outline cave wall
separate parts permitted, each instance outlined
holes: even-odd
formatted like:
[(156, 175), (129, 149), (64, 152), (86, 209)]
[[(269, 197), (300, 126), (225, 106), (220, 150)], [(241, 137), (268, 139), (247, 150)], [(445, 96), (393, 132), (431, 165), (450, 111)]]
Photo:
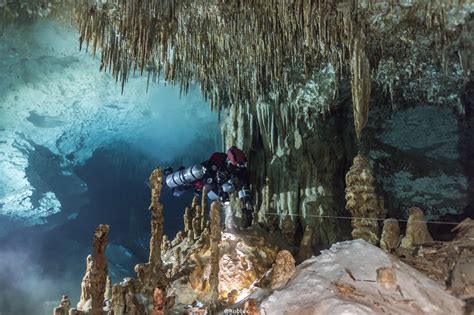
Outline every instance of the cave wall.
[[(350, 221), (339, 222), (326, 216), (347, 216), (344, 207), (344, 175), (356, 150), (355, 135), (351, 118), (351, 100), (350, 89), (347, 84), (340, 85), (336, 94), (335, 75), (331, 65), (327, 65), (315, 72), (310, 80), (293, 84), (284, 102), (278, 102), (283, 98), (279, 97), (259, 99), (255, 108), (249, 105), (239, 106), (232, 106), (224, 112), (224, 119), (221, 124), (224, 149), (235, 144), (248, 152), (250, 173), (252, 178), (259, 222), (270, 228), (281, 228), (285, 215), (289, 215), (293, 223), (294, 240), (296, 245), (302, 236), (302, 232), (307, 225), (315, 227), (315, 244), (330, 244), (340, 239), (350, 238)], [(328, 110), (332, 114), (325, 114)]]

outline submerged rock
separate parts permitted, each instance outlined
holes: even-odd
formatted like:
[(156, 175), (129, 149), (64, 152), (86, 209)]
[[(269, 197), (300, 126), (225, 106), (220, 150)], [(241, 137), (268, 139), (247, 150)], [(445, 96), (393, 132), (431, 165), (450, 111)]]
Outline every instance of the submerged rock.
[(284, 314), (378, 314), (382, 313), (399, 314), (463, 314), (463, 301), (447, 293), (443, 287), (420, 272), (374, 246), (360, 239), (335, 244), (328, 250), (323, 251), (320, 256), (308, 259), (297, 267), (295, 277), (289, 281), (283, 290), (275, 291), (261, 301), (260, 306), (263, 313), (275, 315)]
[(419, 207), (414, 207), (409, 210), (409, 217), (407, 225), (406, 235), (401, 242), (401, 247), (406, 248), (412, 248), (413, 246), (420, 245), (424, 244), (433, 240), (429, 232), (423, 211)]
[(352, 236), (354, 239), (361, 238), (369, 242), (374, 245), (377, 245), (379, 241), (379, 227), (378, 220), (384, 217), (386, 211), (383, 206), (383, 199), (377, 195), (375, 191), (374, 176), (367, 157), (359, 153), (354, 159), (352, 166), (346, 175), (346, 209), (350, 211), (353, 217), (352, 222), (353, 229)]

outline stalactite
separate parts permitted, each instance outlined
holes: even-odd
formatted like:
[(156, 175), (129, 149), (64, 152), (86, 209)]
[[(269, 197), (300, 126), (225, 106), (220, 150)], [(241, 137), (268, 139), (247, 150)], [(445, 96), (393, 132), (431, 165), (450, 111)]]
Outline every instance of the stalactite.
[[(368, 77), (370, 71), (367, 58), (369, 54), (376, 70), (380, 55), (369, 53), (370, 43), (365, 48), (363, 31), (372, 24), (371, 14), (383, 14), (383, 7), (375, 9), (371, 4), (374, 0), (368, 1), (368, 6), (355, 2), (300, 2), (296, 5), (287, 5), (283, 2), (253, 1), (245, 6), (237, 6), (217, 0), (188, 2), (177, 0), (144, 0), (139, 2), (131, 0), (114, 0), (103, 4), (83, 0), (75, 2), (75, 10), (81, 36), (81, 42), (90, 43), (93, 51), (101, 47), (102, 68), (112, 72), (123, 86), (136, 68), (142, 74), (146, 69), (148, 78), (162, 75), (168, 82), (180, 85), (181, 92), (186, 93), (191, 82), (199, 84), (205, 97), (218, 112), (223, 107), (241, 104), (255, 104), (257, 99), (275, 92), (282, 95), (289, 89), (288, 70), (301, 68), (306, 78), (323, 63), (332, 62), (338, 78), (350, 71), (353, 75), (354, 109), (357, 114), (356, 129), (359, 137), (367, 118), (366, 114), (370, 88)], [(438, 3), (431, 6), (414, 5), (402, 11), (413, 23), (439, 31), (439, 49), (430, 53), (435, 59), (436, 53), (449, 44), (443, 39), (458, 36), (461, 30), (449, 30), (445, 12), (461, 4), (449, 3), (442, 5)], [(369, 38), (376, 44), (383, 43), (385, 34), (381, 33), (378, 37)], [(390, 2), (391, 7), (398, 5)]]
[(379, 227), (377, 219), (382, 219), (386, 214), (380, 199), (375, 192), (374, 179), (368, 158), (359, 153), (353, 160), (353, 164), (346, 175), (346, 209), (350, 211), (353, 217), (352, 222), (353, 229), (352, 236), (354, 239), (361, 238), (377, 246), (379, 239)]
[(368, 119), (370, 98), (371, 87), (370, 66), (366, 51), (365, 45), (366, 37), (361, 29), (354, 40), (352, 51), (351, 67), (352, 79), (351, 83), (352, 87), (352, 97), (354, 117), (354, 122), (356, 131), (357, 139), (360, 140), (362, 135), (362, 131), (366, 124)]
[(211, 256), (211, 269), (209, 278), (210, 288), (210, 296), (211, 304), (210, 309), (212, 314), (214, 314), (217, 307), (219, 295), (219, 264), (220, 256), (219, 245), (221, 241), (221, 223), (220, 216), (221, 206), (219, 202), (213, 202), (211, 206), (210, 218), (211, 224), (211, 236), (210, 240)]

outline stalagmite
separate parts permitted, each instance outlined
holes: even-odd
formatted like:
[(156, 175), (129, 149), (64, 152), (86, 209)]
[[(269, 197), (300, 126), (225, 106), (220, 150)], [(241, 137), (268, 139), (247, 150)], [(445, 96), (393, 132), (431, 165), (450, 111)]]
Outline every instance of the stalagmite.
[(105, 255), (105, 250), (108, 243), (108, 239), (109, 225), (99, 225), (94, 232), (93, 247), (93, 253), (87, 257), (87, 263), (86, 272), (81, 285), (81, 294), (80, 301), (77, 306), (78, 310), (89, 313), (93, 315), (102, 315), (103, 313), (102, 309), (104, 300), (104, 295), (106, 290), (107, 272), (107, 261)]
[(284, 239), (288, 242), (289, 245), (293, 245), (294, 243), (295, 226), (291, 218), (291, 216), (287, 215), (281, 221), (280, 225), (280, 229)]
[(286, 250), (281, 250), (277, 255), (276, 260), (274, 264), (271, 278), (270, 287), (273, 289), (278, 289), (286, 285), (287, 282), (292, 278), (296, 271), (295, 260), (290, 252)]
[(165, 234), (163, 235), (162, 244), (162, 253), (163, 251), (166, 252), (171, 246), (171, 242), (169, 240), (167, 235)]
[(192, 225), (191, 222), (192, 218), (191, 209), (188, 207), (186, 207), (184, 213), (183, 218), (184, 228), (184, 232), (187, 234), (190, 229), (192, 229)]
[(164, 299), (162, 290), (158, 288), (156, 288), (153, 295), (153, 309), (151, 313), (151, 315), (164, 315), (164, 311), (165, 299)]
[(145, 314), (145, 307), (141, 304), (139, 302), (137, 298), (137, 290), (135, 280), (131, 279), (124, 283), (125, 301), (125, 305), (124, 314), (129, 315), (140, 315)]
[(115, 315), (120, 315), (124, 314), (126, 302), (125, 301), (125, 289), (122, 285), (118, 284), (115, 284), (112, 288), (112, 298), (111, 298), (113, 313)]
[(346, 209), (350, 211), (353, 217), (352, 222), (353, 229), (352, 234), (353, 239), (361, 238), (375, 245), (379, 242), (378, 234), (379, 227), (377, 219), (382, 219), (386, 214), (380, 199), (375, 192), (374, 179), (368, 158), (359, 153), (353, 160), (353, 164), (346, 175)]
[(59, 306), (54, 309), (53, 314), (54, 315), (68, 315), (71, 307), (71, 303), (68, 296), (67, 295), (63, 295), (60, 302)]
[(313, 241), (314, 229), (311, 225), (307, 225), (304, 232), (302, 240), (301, 240), (298, 252), (297, 258), (297, 262), (299, 263), (312, 256), (313, 254), (313, 245), (314, 245)]
[(175, 238), (171, 241), (171, 245), (172, 247), (176, 246), (181, 243), (184, 239), (184, 236), (182, 231), (178, 231), (175, 236)]
[(106, 285), (106, 289), (104, 295), (104, 299), (110, 301), (112, 298), (112, 281), (109, 275), (107, 275)]
[(221, 227), (220, 216), (221, 206), (219, 202), (213, 202), (211, 206), (210, 218), (211, 222), (211, 236), (210, 240), (211, 254), (211, 269), (209, 278), (210, 288), (210, 297), (211, 303), (210, 310), (214, 313), (216, 309), (218, 304), (219, 292), (219, 265), (220, 255), (219, 246), (221, 239)]
[(351, 83), (352, 87), (352, 95), (354, 118), (354, 122), (356, 131), (357, 139), (361, 140), (362, 131), (366, 124), (368, 119), (371, 87), (370, 68), (369, 61), (367, 57), (365, 45), (366, 39), (361, 28), (354, 40), (352, 51), (351, 67), (352, 79)]
[(402, 240), (400, 246), (404, 248), (411, 248), (411, 247), (424, 244), (433, 240), (428, 230), (423, 211), (417, 207), (413, 207), (409, 209), (409, 215), (405, 237)]
[(157, 167), (150, 176), (151, 192), (151, 203), (149, 207), (151, 214), (151, 230), (150, 249), (149, 262), (145, 264), (140, 264), (135, 266), (135, 270), (139, 281), (138, 290), (151, 299), (151, 298), (156, 287), (160, 288), (166, 286), (166, 279), (162, 264), (161, 255), (161, 249), (163, 238), (163, 206), (159, 201), (161, 194), (163, 173), (161, 169)]
[(391, 218), (383, 221), (383, 228), (380, 243), (380, 247), (386, 251), (390, 252), (394, 250), (399, 246), (400, 242), (400, 229), (399, 225), (398, 220)]

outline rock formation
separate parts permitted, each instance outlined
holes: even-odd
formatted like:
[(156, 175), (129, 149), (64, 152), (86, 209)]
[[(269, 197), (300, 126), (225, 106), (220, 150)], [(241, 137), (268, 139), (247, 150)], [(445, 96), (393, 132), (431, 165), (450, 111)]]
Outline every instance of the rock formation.
[(372, 245), (361, 239), (335, 243), (329, 250), (324, 250), (320, 256), (312, 257), (297, 267), (297, 272), (283, 289), (273, 291), (270, 295), (264, 298), (260, 303), (261, 313), (266, 314), (394, 314), (400, 315), (405, 314), (464, 314), (464, 302), (445, 291), (444, 286), (437, 283), (422, 273), (402, 262), (394, 256)]
[[(457, 234), (453, 241), (445, 242), (436, 241), (417, 245), (413, 245), (415, 250), (408, 252), (403, 252), (402, 260), (415, 268), (428, 275), (442, 285), (448, 288), (451, 293), (463, 299), (468, 300), (474, 298), (474, 271), (472, 267), (474, 262), (474, 220), (467, 218), (453, 229)], [(427, 238), (426, 234), (422, 233), (420, 238), (413, 238), (419, 241)], [(415, 213), (419, 213), (417, 209)]]
[(290, 215), (285, 215), (281, 221), (280, 224), (280, 229), (284, 239), (286, 240), (289, 245), (293, 245), (294, 243), (295, 229), (295, 225)]
[(394, 269), (389, 267), (383, 267), (385, 268), (381, 268), (377, 269), (377, 282), (382, 288), (392, 290), (396, 289), (399, 287), (397, 283), (396, 275)]
[(367, 157), (360, 153), (353, 159), (353, 164), (346, 175), (346, 209), (350, 211), (353, 217), (352, 222), (353, 229), (352, 234), (353, 239), (361, 238), (375, 245), (379, 243), (379, 227), (378, 220), (385, 216), (382, 199), (376, 194), (374, 184), (374, 177)]
[(53, 314), (54, 315), (68, 315), (71, 307), (71, 303), (68, 296), (67, 295), (63, 295), (60, 302), (59, 306), (54, 309)]
[(211, 312), (215, 312), (217, 305), (219, 297), (219, 270), (220, 252), (219, 247), (221, 240), (221, 224), (220, 215), (221, 207), (220, 202), (213, 202), (211, 206), (210, 219), (211, 223), (211, 227), (210, 250), (211, 250), (210, 265), (211, 266), (209, 280), (210, 288)]
[[(79, 1), (75, 7), (81, 35), (81, 45), (95, 52), (100, 48), (102, 69), (111, 71), (115, 78), (125, 84), (134, 69), (148, 76), (148, 81), (163, 75), (167, 82), (179, 84), (185, 93), (194, 81), (200, 86), (212, 109), (223, 113), (225, 118), (222, 128), (223, 146), (235, 144), (245, 150), (254, 173), (252, 179), (261, 221), (266, 224), (266, 213), (288, 214), (301, 217), (299, 231), (309, 224), (314, 226), (316, 239), (321, 244), (329, 244), (348, 235), (349, 227), (343, 223), (317, 217), (343, 215), (344, 182), (341, 176), (355, 150), (355, 138), (360, 138), (363, 127), (367, 124), (370, 100), (390, 116), (390, 109), (402, 109), (405, 104), (437, 104), (462, 113), (465, 109), (459, 98), (464, 85), (470, 80), (472, 64), (467, 57), (474, 46), (469, 43), (472, 30), (471, 4), (467, 1), (430, 2), (422, 1), (364, 1), (322, 2), (300, 1), (288, 5), (283, 2), (255, 1), (244, 8), (237, 4), (226, 5), (216, 1), (188, 3), (184, 1), (144, 1), (136, 5), (128, 1), (105, 5)], [(467, 202), (464, 198), (455, 209), (463, 209)], [(151, 38), (139, 34), (155, 34)], [(398, 166), (396, 175), (403, 175)], [(255, 44), (255, 37), (262, 40)], [(117, 39), (116, 33), (124, 35)]]
[(424, 215), (423, 211), (418, 207), (414, 207), (409, 209), (409, 215), (405, 237), (402, 240), (400, 246), (404, 248), (411, 248), (414, 246), (425, 244), (427, 242), (433, 241), (433, 240), (428, 230), (427, 224)]
[(400, 244), (400, 228), (397, 220), (392, 218), (384, 220), (382, 233), (380, 241), (380, 247), (386, 251), (390, 252), (396, 249)]
[(313, 246), (314, 244), (314, 230), (312, 226), (311, 225), (307, 225), (304, 232), (302, 240), (301, 240), (298, 252), (297, 258), (297, 262), (300, 263), (314, 254)]
[(251, 315), (259, 315), (261, 314), (258, 307), (256, 300), (252, 298), (250, 298), (246, 300), (244, 304), (244, 314)]
[(106, 290), (107, 274), (107, 260), (105, 254), (105, 250), (108, 243), (108, 239), (109, 225), (99, 225), (94, 232), (93, 245), (93, 253), (87, 257), (87, 262), (86, 271), (81, 286), (81, 294), (80, 301), (77, 306), (77, 310), (94, 315), (102, 315), (103, 311), (104, 295)]
[(162, 183), (162, 178), (163, 174), (161, 169), (157, 167), (150, 176), (151, 192), (151, 203), (149, 207), (151, 214), (151, 228), (150, 251), (149, 259), (148, 263), (135, 266), (139, 283), (138, 284), (138, 290), (147, 296), (151, 302), (155, 288), (160, 288), (166, 286), (165, 274), (163, 269), (161, 255), (161, 248), (163, 240), (163, 206), (159, 200), (161, 195)]
[(295, 264), (295, 260), (290, 252), (286, 250), (283, 250), (278, 253), (275, 263), (274, 262), (273, 268), (270, 285), (271, 289), (278, 289), (286, 285), (287, 282), (292, 278), (296, 271)]
[(158, 288), (156, 288), (153, 295), (153, 309), (151, 313), (151, 315), (164, 315), (165, 298), (164, 298), (162, 290)]
[(366, 38), (362, 29), (359, 29), (353, 41), (352, 56), (350, 65), (352, 76), (351, 87), (352, 85), (352, 94), (354, 121), (358, 141), (361, 139), (362, 131), (366, 124), (368, 119), (371, 87), (371, 74), (369, 61), (366, 52)]

